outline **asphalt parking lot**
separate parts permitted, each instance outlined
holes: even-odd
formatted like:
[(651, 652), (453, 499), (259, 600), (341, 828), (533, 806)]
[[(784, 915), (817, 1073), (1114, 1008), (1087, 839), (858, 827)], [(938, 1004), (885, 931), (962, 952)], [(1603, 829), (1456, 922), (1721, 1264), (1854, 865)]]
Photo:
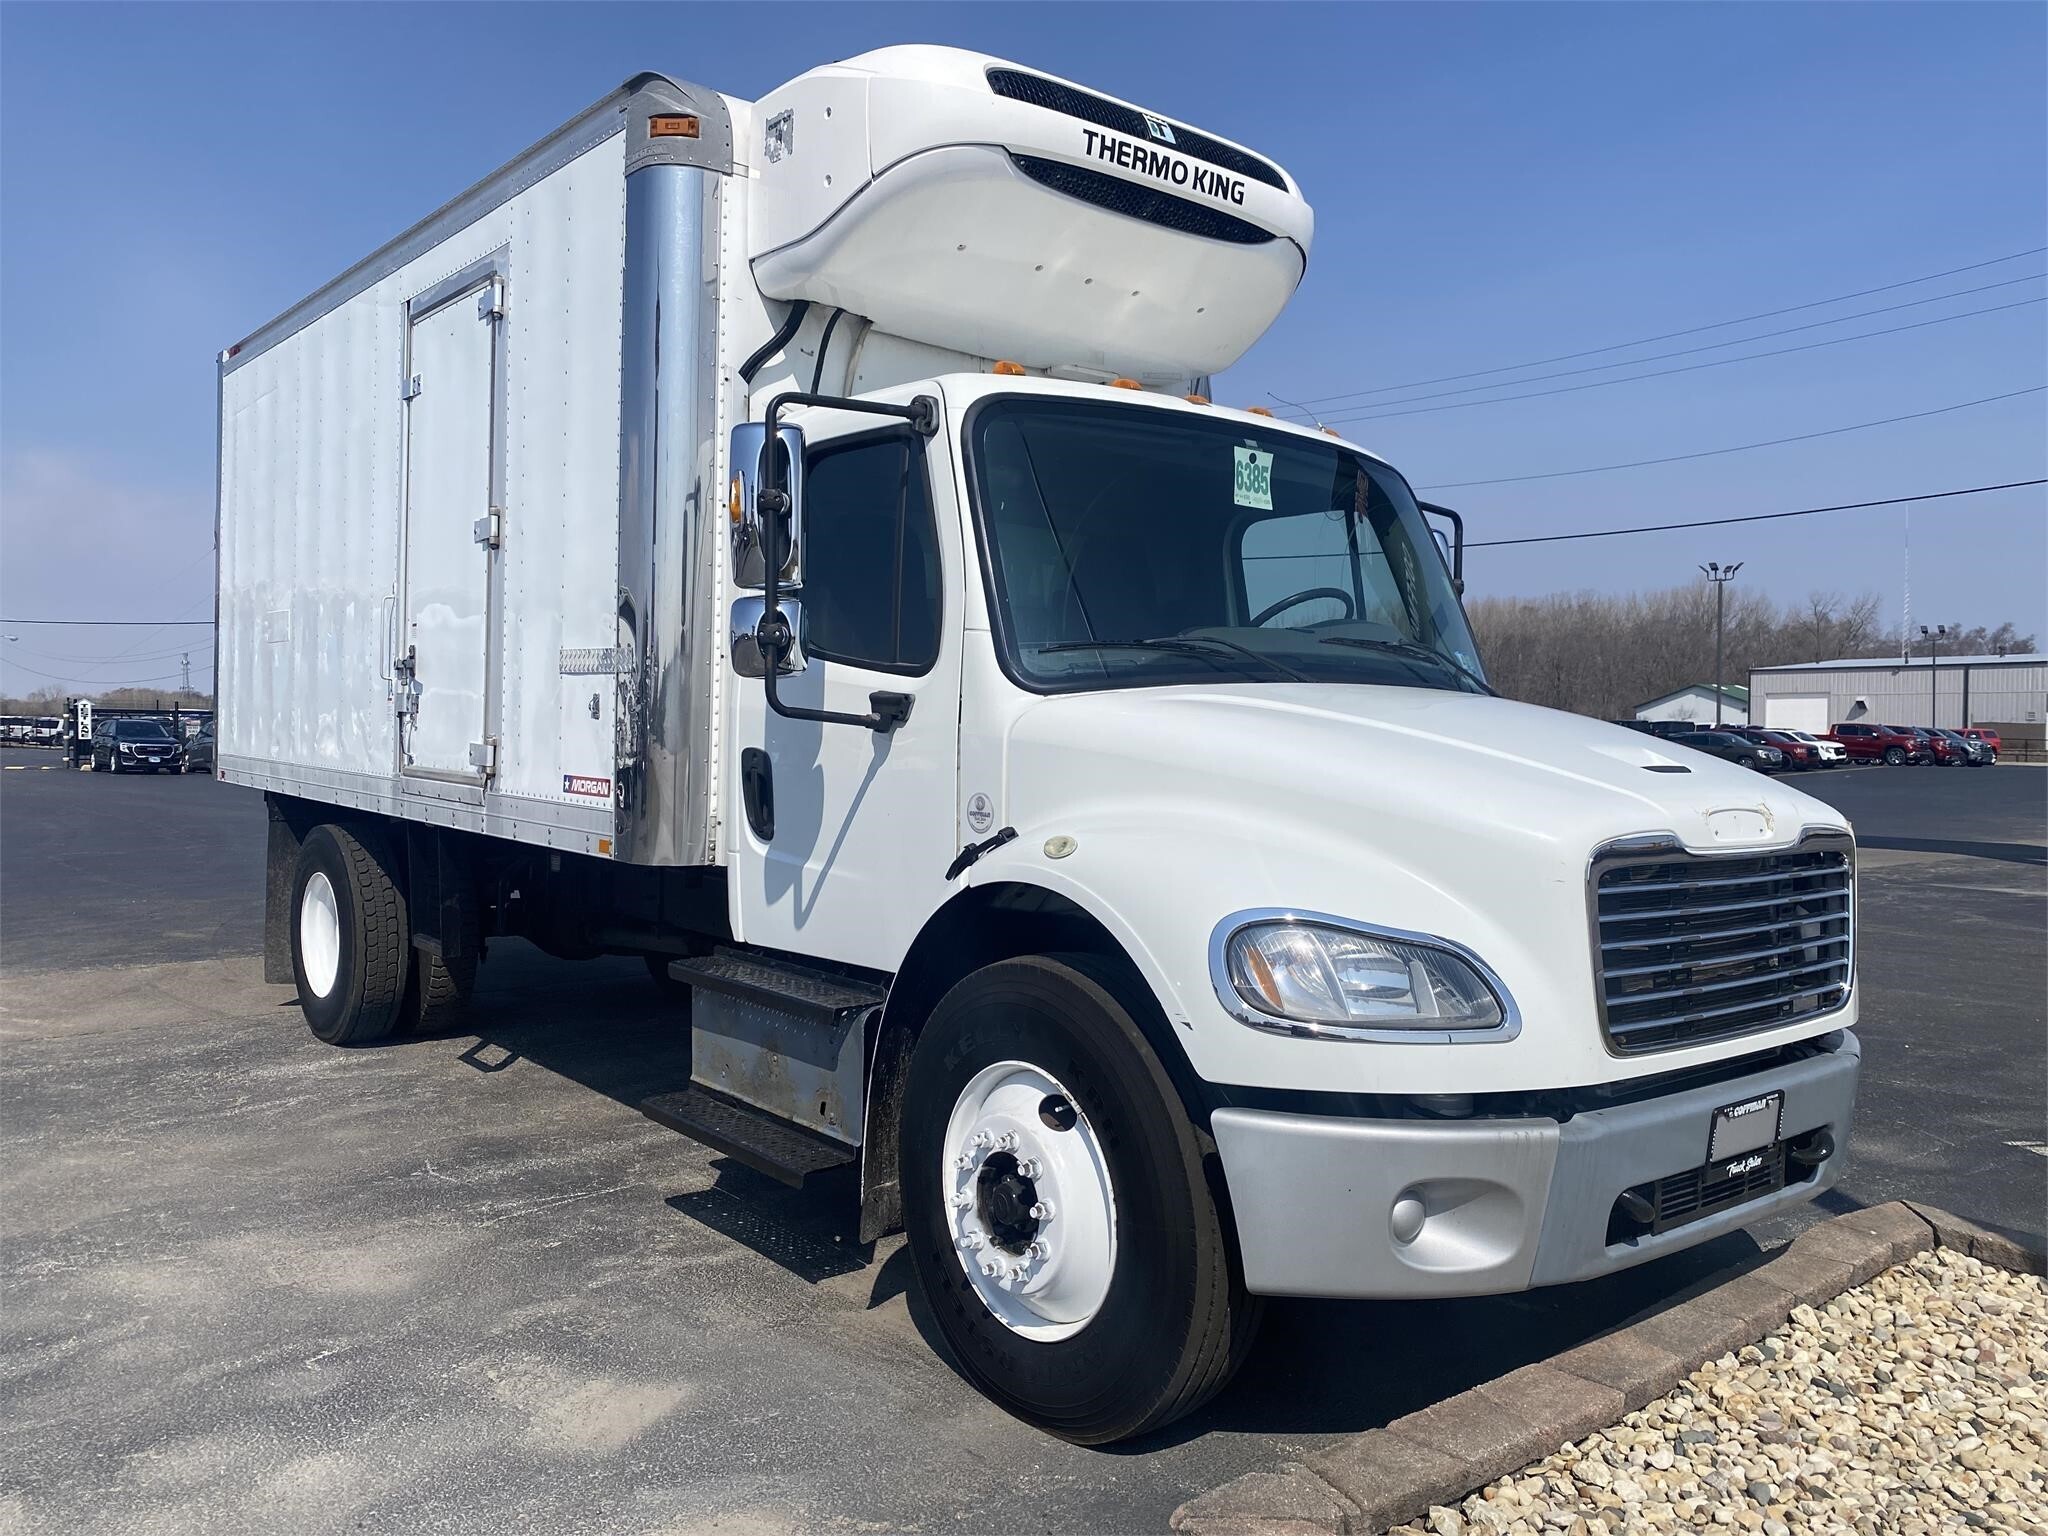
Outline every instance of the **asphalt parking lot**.
[[(1406, 1412), (1597, 1332), (1791, 1234), (1794, 1216), (1600, 1283), (1511, 1298), (1418, 1305), (1275, 1304), (1252, 1361), (1221, 1399), (1149, 1442), (1085, 1451), (1028, 1431), (986, 1405), (942, 1360), (895, 1242), (859, 1247), (842, 1191), (789, 1192), (642, 1118), (630, 1103), (684, 1074), (682, 1036), (634, 961), (561, 964), (513, 941), (493, 948), (466, 1033), (349, 1052), (318, 1045), (304, 1029), (290, 990), (259, 979), (263, 818), (258, 796), (198, 778), (107, 778), (44, 768), (50, 753), (0, 751), (0, 1400), (0, 1531), (442, 1531), (1157, 1530), (1191, 1494)], [(2048, 770), (1845, 769), (1799, 782), (1855, 817), (1863, 843), (1860, 953), (1866, 1069), (1851, 1167), (1829, 1210), (1913, 1195), (1998, 1226), (2039, 1234), (2048, 1191), (2043, 990)]]

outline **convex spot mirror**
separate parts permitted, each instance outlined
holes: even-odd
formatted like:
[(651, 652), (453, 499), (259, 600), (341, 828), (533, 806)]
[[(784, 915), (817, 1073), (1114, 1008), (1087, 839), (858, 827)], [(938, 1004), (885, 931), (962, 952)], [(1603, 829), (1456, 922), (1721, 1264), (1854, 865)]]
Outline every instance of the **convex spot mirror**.
[(737, 598), (732, 605), (728, 652), (735, 672), (741, 677), (760, 678), (766, 674), (768, 650), (780, 650), (779, 677), (802, 671), (807, 666), (802, 646), (803, 615), (800, 597), (780, 597), (775, 632), (771, 637), (780, 643), (763, 647), (761, 628), (765, 615), (765, 599), (756, 597)]
[(787, 510), (779, 515), (772, 531), (766, 524), (761, 506), (764, 471), (769, 468), (767, 431), (764, 423), (744, 423), (733, 428), (731, 439), (732, 476), (728, 491), (728, 512), (734, 585), (745, 589), (763, 589), (767, 581), (766, 551), (771, 532), (782, 557), (777, 574), (779, 586), (799, 586), (801, 578), (803, 438), (799, 427), (785, 425), (778, 428), (774, 468), (776, 483), (787, 498)]

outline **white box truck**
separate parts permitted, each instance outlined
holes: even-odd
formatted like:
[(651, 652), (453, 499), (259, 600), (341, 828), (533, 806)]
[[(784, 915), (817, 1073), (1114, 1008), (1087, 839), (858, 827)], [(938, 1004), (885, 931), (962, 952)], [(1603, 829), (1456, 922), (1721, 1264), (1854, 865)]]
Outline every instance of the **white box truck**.
[(690, 1036), (690, 1073), (646, 1113), (788, 1181), (847, 1168), (863, 1241), (900, 1227), (936, 1320), (974, 1383), (1018, 1415), (1076, 1442), (1105, 1442), (1161, 1425), (1216, 1392), (1246, 1351), (1263, 1296), (1448, 1297), (1563, 1283), (1641, 1263), (1825, 1190), (1839, 1177), (1857, 1080), (1853, 837), (1838, 812), (1777, 783), (1632, 731), (1495, 697), (1459, 606), (1462, 524), (1443, 537), (1396, 469), (1349, 441), (1205, 398), (1294, 292), (1311, 243), (1312, 211), (1279, 164), (1209, 133), (1047, 75), (951, 48), (898, 47), (808, 72), (755, 103), (643, 74), (219, 357), (219, 776), (263, 791), (269, 808), (267, 974), (294, 983), (314, 1034), (350, 1046), (449, 1018), (494, 938), (517, 934), (559, 957), (642, 954)]

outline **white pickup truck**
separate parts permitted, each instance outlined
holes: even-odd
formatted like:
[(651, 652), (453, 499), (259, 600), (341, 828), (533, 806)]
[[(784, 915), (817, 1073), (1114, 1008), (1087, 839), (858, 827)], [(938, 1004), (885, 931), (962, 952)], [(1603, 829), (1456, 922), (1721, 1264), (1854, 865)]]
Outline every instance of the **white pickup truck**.
[(269, 804), (267, 963), (322, 1040), (354, 1046), (454, 1017), (490, 944), (517, 935), (559, 956), (645, 955), (690, 1067), (645, 1113), (791, 1182), (844, 1169), (864, 1242), (901, 1226), (933, 1316), (978, 1387), (1053, 1434), (1098, 1443), (1156, 1428), (1215, 1393), (1247, 1350), (1264, 1296), (1445, 1297), (1577, 1281), (1692, 1244), (1828, 1188), (1840, 1174), (1857, 1081), (1853, 837), (1838, 813), (1784, 785), (1629, 730), (1497, 698), (1460, 609), (1463, 525), (1362, 446), (1207, 398), (1295, 291), (1311, 247), (1312, 211), (1279, 164), (1197, 128), (1038, 72), (952, 49), (899, 47), (811, 71), (753, 103), (656, 73), (639, 76), (220, 357), (218, 773)]

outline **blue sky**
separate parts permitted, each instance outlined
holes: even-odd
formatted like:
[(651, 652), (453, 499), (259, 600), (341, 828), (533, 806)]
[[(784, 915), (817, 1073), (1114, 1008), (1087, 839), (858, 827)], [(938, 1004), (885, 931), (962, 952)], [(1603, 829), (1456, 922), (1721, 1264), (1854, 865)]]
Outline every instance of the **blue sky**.
[[(1059, 73), (1245, 142), (1288, 165), (1318, 211), (1307, 281), (1271, 333), (1217, 385), (1224, 401), (1322, 397), (1557, 356), (1903, 281), (2048, 245), (2048, 9), (2035, 5), (1064, 6), (5, 6), (0, 24), (0, 608), (10, 617), (208, 615), (215, 353), (636, 71), (659, 68), (749, 97), (812, 65), (894, 41), (958, 43)], [(1609, 464), (1824, 430), (2039, 386), (2048, 372), (2047, 307), (2037, 302), (1863, 341), (1542, 398), (1344, 423), (1424, 486)], [(1482, 540), (1860, 500), (2048, 475), (2042, 394), (1896, 425), (1680, 464), (1445, 491)], [(1708, 558), (1745, 561), (1741, 583), (1791, 600), (1816, 589), (1878, 592), (1897, 618), (1904, 514), (1893, 509), (1734, 528), (1474, 552), (1473, 593), (1668, 586)], [(2015, 622), (2048, 638), (2048, 499), (2037, 489), (1922, 506), (1912, 519), (1914, 621)], [(185, 642), (204, 682), (205, 631), (8, 629), (3, 687), (174, 679)], [(2035, 255), (1868, 298), (1540, 369), (1541, 373), (1737, 338), (2048, 271)], [(2041, 298), (2036, 280), (1650, 366), (1673, 367)], [(1598, 372), (1525, 386), (1530, 391), (1614, 377)]]

